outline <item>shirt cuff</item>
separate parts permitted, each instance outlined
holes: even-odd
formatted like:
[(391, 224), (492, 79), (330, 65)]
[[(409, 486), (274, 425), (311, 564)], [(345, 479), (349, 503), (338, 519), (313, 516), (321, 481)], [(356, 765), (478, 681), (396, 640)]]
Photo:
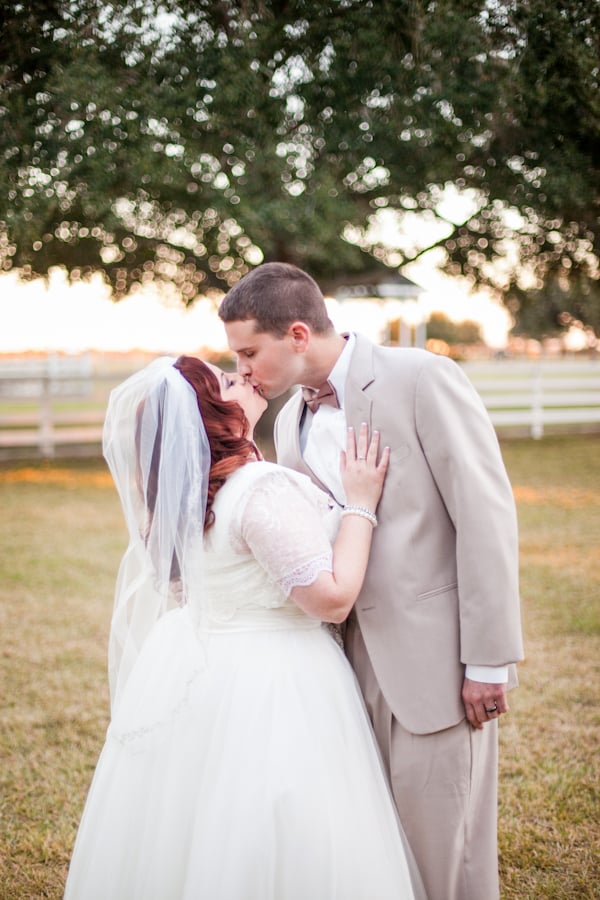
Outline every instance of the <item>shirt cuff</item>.
[(496, 667), (466, 664), (465, 675), (467, 679), (484, 683), (495, 683), (493, 684), (506, 683), (508, 680), (508, 666), (498, 666)]

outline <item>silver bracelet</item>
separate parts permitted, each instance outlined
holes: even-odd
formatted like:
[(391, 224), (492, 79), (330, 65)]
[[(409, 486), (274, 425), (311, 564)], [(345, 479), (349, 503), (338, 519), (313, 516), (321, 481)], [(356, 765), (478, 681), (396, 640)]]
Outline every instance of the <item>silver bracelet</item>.
[(343, 507), (341, 514), (342, 516), (351, 515), (356, 515), (367, 519), (373, 527), (377, 527), (378, 521), (376, 515), (370, 510), (368, 508), (356, 505), (348, 505)]

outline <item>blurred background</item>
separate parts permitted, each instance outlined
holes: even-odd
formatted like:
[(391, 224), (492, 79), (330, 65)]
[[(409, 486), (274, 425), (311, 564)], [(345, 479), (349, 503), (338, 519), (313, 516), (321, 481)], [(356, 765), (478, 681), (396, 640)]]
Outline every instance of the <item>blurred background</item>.
[[(24, 4), (7, 0), (0, 16), (0, 456), (35, 451), (46, 457), (64, 447), (97, 450), (98, 419), (109, 385), (157, 353), (195, 353), (227, 362), (227, 348), (216, 310), (225, 290), (258, 263), (274, 259), (297, 263), (321, 284), (337, 328), (355, 328), (382, 342), (421, 346), (463, 361), (500, 362), (472, 372), (476, 387), (497, 391), (495, 424), (541, 433), (546, 426), (598, 425), (598, 382), (591, 380), (599, 354), (598, 184), (599, 180), (598, 7), (584, 2), (451, 2), (422, 4), (400, 0), (332, 0), (328, 2), (222, 2), (54, 0)], [(523, 361), (563, 362), (562, 367), (522, 366)], [(539, 413), (541, 389), (552, 414)], [(80, 402), (85, 394), (94, 399), (93, 410)], [(69, 384), (77, 402), (68, 410)]]

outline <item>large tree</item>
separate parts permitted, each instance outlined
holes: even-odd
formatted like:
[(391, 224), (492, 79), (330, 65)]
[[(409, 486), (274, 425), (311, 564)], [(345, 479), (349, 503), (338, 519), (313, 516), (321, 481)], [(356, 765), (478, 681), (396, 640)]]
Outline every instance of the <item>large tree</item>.
[[(151, 278), (175, 281), (185, 301), (210, 284), (226, 287), (263, 258), (299, 262), (324, 282), (373, 267), (373, 259), (398, 267), (438, 244), (443, 248), (446, 269), (498, 287), (519, 317), (536, 305), (547, 283), (552, 286), (552, 315), (558, 328), (572, 315), (600, 329), (598, 294), (598, 203), (600, 128), (598, 81), (600, 7), (586, 0), (286, 0), (134, 0), (116, 5), (89, 0), (40, 0), (26, 4), (7, 0), (0, 13), (0, 227), (0, 265), (38, 275), (61, 263), (76, 277), (92, 269), (103, 269), (118, 295)], [(370, 225), (384, 213), (400, 233), (393, 248)], [(464, 199), (462, 218), (446, 210), (449, 185)], [(430, 239), (413, 227), (420, 217), (431, 221)]]

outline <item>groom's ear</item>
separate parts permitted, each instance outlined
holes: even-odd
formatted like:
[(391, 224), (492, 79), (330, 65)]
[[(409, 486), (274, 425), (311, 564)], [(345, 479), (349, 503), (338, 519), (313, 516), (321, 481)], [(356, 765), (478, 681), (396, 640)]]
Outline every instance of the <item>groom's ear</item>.
[(291, 323), (285, 335), (289, 338), (293, 352), (300, 353), (305, 352), (309, 344), (311, 336), (311, 329), (307, 324), (301, 321), (296, 321)]

